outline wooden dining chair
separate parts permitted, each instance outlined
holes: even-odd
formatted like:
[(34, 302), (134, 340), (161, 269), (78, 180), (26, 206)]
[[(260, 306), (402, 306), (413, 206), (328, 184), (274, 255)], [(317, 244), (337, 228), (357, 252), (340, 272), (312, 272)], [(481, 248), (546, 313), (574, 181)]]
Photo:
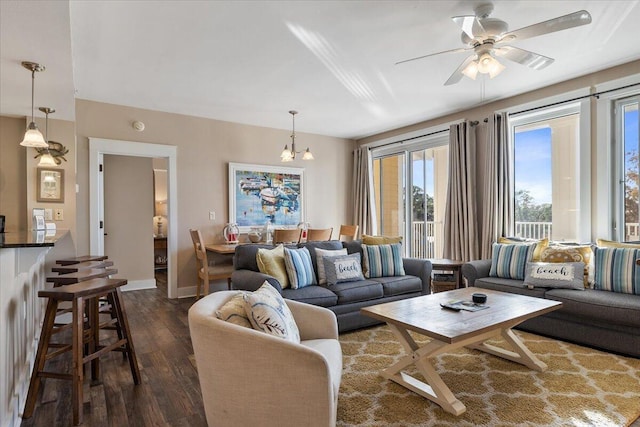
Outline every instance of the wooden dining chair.
[(283, 243), (299, 243), (301, 237), (302, 229), (294, 228), (296, 229), (278, 229), (274, 230), (274, 234), (273, 241), (274, 244)]
[(307, 241), (327, 241), (331, 240), (333, 228), (329, 228), (325, 229), (307, 229)]
[(343, 241), (346, 237), (350, 240), (355, 240), (358, 232), (359, 226), (357, 225), (341, 225), (339, 235), (339, 240)]
[(200, 285), (202, 282), (204, 295), (209, 295), (209, 285), (211, 281), (225, 279), (227, 280), (228, 289), (231, 289), (231, 274), (233, 269), (232, 265), (209, 266), (206, 250), (200, 231), (197, 229), (189, 229), (197, 259), (198, 267), (197, 300), (200, 298)]

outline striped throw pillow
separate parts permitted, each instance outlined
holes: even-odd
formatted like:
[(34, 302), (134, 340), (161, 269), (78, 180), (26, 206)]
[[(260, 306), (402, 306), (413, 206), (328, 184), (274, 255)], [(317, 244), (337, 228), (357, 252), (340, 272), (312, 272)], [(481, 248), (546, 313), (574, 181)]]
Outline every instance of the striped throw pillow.
[(404, 276), (405, 272), (403, 267), (402, 252), (402, 246), (399, 244), (381, 245), (368, 245), (362, 244), (363, 256), (363, 273), (366, 278), (370, 278), (394, 276)]
[(285, 265), (290, 284), (292, 289), (296, 289), (315, 284), (317, 283), (310, 254), (307, 248), (292, 249), (284, 248)]
[(640, 258), (640, 249), (626, 248), (604, 248), (596, 247), (595, 252), (595, 289), (630, 294), (640, 295), (640, 266), (636, 265), (636, 259)]
[(524, 280), (527, 262), (531, 260), (536, 247), (536, 243), (530, 244), (504, 244), (494, 243), (492, 249), (492, 261), (489, 276), (510, 279)]

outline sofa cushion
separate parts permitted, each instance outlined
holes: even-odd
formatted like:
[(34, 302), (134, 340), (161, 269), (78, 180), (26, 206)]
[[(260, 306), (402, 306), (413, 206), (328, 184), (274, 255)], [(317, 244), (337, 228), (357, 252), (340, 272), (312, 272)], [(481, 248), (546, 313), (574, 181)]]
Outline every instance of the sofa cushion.
[[(330, 241), (315, 241), (299, 243), (297, 246), (300, 247), (304, 247), (308, 249), (311, 256), (314, 271), (318, 272), (318, 266), (316, 250), (314, 249), (318, 248), (324, 250), (338, 250), (343, 248), (342, 242), (335, 240)], [(319, 279), (319, 277), (316, 278)]]
[(636, 265), (636, 260), (640, 258), (640, 249), (628, 248), (604, 248), (596, 247), (595, 252), (595, 281), (594, 288), (600, 290), (620, 293), (640, 295), (640, 266)]
[(529, 262), (527, 264), (525, 278), (524, 282), (526, 286), (533, 287), (560, 288), (582, 290), (584, 289), (584, 263), (580, 262), (572, 263), (553, 263)]
[(350, 255), (326, 256), (322, 258), (326, 276), (327, 285), (335, 285), (339, 283), (364, 280), (361, 267), (360, 254), (352, 254)]
[(330, 287), (331, 291), (335, 293), (338, 297), (338, 304), (342, 304), (375, 299), (380, 298), (384, 296), (383, 288), (382, 284), (373, 280), (363, 280), (359, 281), (339, 283)]
[(508, 279), (524, 280), (525, 276), (525, 271), (526, 265), (532, 258), (533, 253), (536, 247), (536, 243), (528, 244), (502, 244), (494, 243), (492, 247), (492, 261), (489, 276)]
[(556, 245), (545, 248), (542, 253), (540, 261), (543, 262), (584, 262), (585, 266), (585, 270), (584, 285), (586, 289), (594, 282), (593, 272), (594, 271), (593, 252), (590, 245), (570, 245)]
[(338, 304), (338, 296), (326, 287), (314, 285), (309, 286), (298, 289), (282, 289), (282, 295), (284, 298), (296, 301), (315, 305), (323, 307), (330, 307)]
[(262, 248), (257, 250), (257, 253), (256, 257), (258, 269), (262, 273), (267, 274), (277, 279), (283, 289), (289, 287), (289, 281), (285, 263), (284, 252), (284, 245), (278, 245), (277, 247), (270, 249)]
[(616, 248), (633, 248), (640, 249), (640, 243), (624, 242), (620, 242), (612, 241), (604, 239), (597, 239), (595, 244), (599, 247)]
[(342, 242), (343, 247), (347, 249), (348, 254), (356, 253), (360, 253), (361, 257), (362, 255), (362, 247), (361, 240), (353, 240), (346, 242)]
[(544, 298), (547, 290), (546, 288), (540, 288), (528, 289), (522, 280), (509, 279), (489, 277), (477, 278), (474, 285), (476, 287), (493, 290), (512, 293), (540, 298)]
[(319, 248), (314, 248), (317, 266), (316, 271), (319, 284), (327, 284), (325, 269), (324, 264), (322, 260), (324, 256), (328, 256), (347, 255), (347, 251), (345, 248), (330, 250)]
[(252, 292), (248, 292), (243, 295), (246, 313), (253, 328), (271, 335), (276, 336), (295, 343), (300, 343), (300, 338), (299, 331), (291, 312), (280, 293), (266, 281), (257, 291)]
[(394, 244), (398, 243), (402, 243), (403, 237), (401, 236), (373, 236), (362, 234), (362, 244), (371, 245)]
[(231, 298), (215, 312), (217, 318), (243, 327), (252, 328), (252, 326), (246, 314), (244, 303), (244, 292), (237, 293)]
[(420, 292), (422, 291), (422, 281), (417, 277), (409, 275), (403, 276), (396, 276), (384, 277), (372, 279), (382, 284), (385, 297), (409, 293)]
[(499, 237), (497, 243), (503, 244), (527, 244), (536, 243), (536, 247), (533, 253), (532, 258), (533, 261), (540, 261), (542, 252), (549, 244), (549, 239), (545, 238), (540, 240), (532, 239), (525, 239), (517, 237)]
[(314, 269), (312, 263), (310, 254), (307, 248), (300, 248), (296, 249), (284, 248), (284, 252), (285, 264), (290, 284), (292, 289), (297, 289), (317, 283)]
[(570, 314), (578, 318), (590, 318), (613, 325), (625, 325), (633, 327), (640, 328), (640, 297), (612, 292), (589, 289), (583, 291), (579, 291), (563, 289), (554, 289), (546, 291), (546, 298), (562, 302), (563, 306), (561, 310), (564, 313)]
[(401, 276), (405, 275), (402, 257), (402, 248), (401, 244), (380, 245), (368, 245), (362, 244), (363, 260), (363, 272), (366, 278), (372, 278), (392, 276)]
[(273, 249), (274, 245), (258, 244), (244, 244), (236, 246), (236, 247), (233, 259), (235, 269), (240, 270), (244, 269), (254, 271), (259, 271), (256, 255), (259, 249)]

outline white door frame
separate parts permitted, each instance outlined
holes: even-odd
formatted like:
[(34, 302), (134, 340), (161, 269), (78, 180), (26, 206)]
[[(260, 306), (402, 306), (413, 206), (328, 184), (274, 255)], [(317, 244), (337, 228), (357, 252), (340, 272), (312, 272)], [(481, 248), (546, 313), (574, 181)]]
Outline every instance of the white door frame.
[(168, 298), (177, 298), (177, 211), (177, 146), (117, 140), (113, 140), (89, 137), (89, 192), (90, 214), (90, 253), (98, 255), (104, 255), (104, 230), (99, 226), (104, 217), (104, 192), (102, 176), (99, 169), (105, 154), (157, 158), (168, 158), (167, 169), (168, 175), (167, 189), (168, 223), (172, 226), (168, 227), (168, 258), (167, 262)]

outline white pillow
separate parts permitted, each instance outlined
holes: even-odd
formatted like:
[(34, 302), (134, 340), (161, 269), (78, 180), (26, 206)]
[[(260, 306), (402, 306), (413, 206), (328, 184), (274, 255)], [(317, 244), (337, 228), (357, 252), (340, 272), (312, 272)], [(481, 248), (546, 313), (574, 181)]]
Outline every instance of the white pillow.
[(348, 253), (346, 248), (341, 249), (337, 250), (330, 250), (315, 248), (316, 254), (316, 259), (318, 279), (319, 284), (327, 284), (326, 272), (325, 267), (323, 261), (323, 257), (328, 256), (332, 256), (347, 255)]
[(252, 328), (252, 326), (247, 316), (244, 305), (244, 299), (243, 297), (246, 292), (239, 292), (230, 299), (221, 307), (215, 312), (217, 318), (243, 327)]
[(300, 341), (299, 331), (292, 314), (279, 292), (266, 281), (259, 289), (253, 292), (247, 292), (244, 296), (244, 307), (250, 322), (253, 328), (271, 335), (279, 337), (292, 342), (299, 343)]

